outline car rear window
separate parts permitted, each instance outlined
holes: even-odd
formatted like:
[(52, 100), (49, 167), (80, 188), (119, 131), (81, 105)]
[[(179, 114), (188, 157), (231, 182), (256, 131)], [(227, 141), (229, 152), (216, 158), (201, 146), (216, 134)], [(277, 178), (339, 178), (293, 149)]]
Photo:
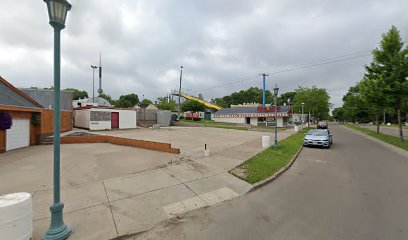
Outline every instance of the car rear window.
[(328, 135), (328, 131), (326, 130), (310, 130), (307, 135), (318, 136), (326, 136)]

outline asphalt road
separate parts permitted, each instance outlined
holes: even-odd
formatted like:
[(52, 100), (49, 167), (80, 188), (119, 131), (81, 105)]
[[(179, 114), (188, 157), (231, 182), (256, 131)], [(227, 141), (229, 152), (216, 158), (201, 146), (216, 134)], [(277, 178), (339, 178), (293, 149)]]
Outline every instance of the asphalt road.
[(273, 182), (264, 187), (232, 201), (217, 206), (192, 213), (179, 220), (164, 224), (147, 233), (135, 237), (134, 239), (240, 239), (245, 240), (250, 239), (309, 240), (331, 240), (344, 239), (351, 240), (355, 239), (362, 240), (408, 240), (408, 159), (395, 153), (380, 145), (339, 126), (331, 125), (331, 130), (334, 135), (334, 144), (331, 149), (304, 148), (293, 166), (283, 175)]

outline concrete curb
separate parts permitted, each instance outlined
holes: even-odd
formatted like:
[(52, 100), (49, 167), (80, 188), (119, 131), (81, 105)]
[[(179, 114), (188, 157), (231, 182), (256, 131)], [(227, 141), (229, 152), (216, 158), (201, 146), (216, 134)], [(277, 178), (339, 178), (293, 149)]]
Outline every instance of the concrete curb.
[(345, 126), (344, 125), (340, 125), (340, 126), (361, 136), (367, 139), (377, 143), (394, 152), (401, 155), (402, 156), (408, 158), (408, 151), (405, 150), (401, 148), (395, 146), (386, 142), (385, 142), (373, 137), (359, 131)]
[(254, 184), (253, 183), (253, 187), (247, 192), (251, 192), (256, 190), (268, 184), (276, 179), (290, 168), (296, 160), (298, 156), (303, 148), (303, 143), (302, 145), (291, 160), (288, 164), (273, 175), (261, 181)]

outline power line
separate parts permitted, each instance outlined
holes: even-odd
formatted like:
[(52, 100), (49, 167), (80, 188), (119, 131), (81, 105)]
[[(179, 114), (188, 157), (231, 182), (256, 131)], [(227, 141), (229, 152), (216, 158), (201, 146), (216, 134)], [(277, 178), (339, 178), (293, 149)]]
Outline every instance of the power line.
[(300, 66), (295, 67), (283, 70), (272, 72), (269, 74), (275, 74), (292, 71), (302, 69), (310, 68), (323, 65), (345, 61), (361, 58), (368, 56), (370, 54), (365, 54), (363, 55), (346, 58), (339, 59), (333, 60), (328, 61), (319, 63), (311, 64)]
[[(321, 62), (304, 64), (284, 69), (271, 72), (267, 73), (272, 75), (281, 73), (304, 69), (330, 64), (340, 62), (352, 60), (369, 56), (370, 55), (370, 51), (366, 50), (367, 51), (362, 51), (335, 57), (333, 58), (327, 59)], [(235, 84), (253, 79), (257, 78), (260, 74), (255, 74), (257, 75), (250, 76), (239, 80), (208, 88), (202, 89), (195, 91), (196, 93), (200, 92), (200, 93), (213, 89)]]

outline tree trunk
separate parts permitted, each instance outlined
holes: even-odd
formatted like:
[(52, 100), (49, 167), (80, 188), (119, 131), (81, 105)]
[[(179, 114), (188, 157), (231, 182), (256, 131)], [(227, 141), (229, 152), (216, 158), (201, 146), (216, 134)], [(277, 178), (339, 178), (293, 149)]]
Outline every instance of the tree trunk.
[(379, 119), (379, 115), (377, 112), (376, 117), (376, 123), (377, 129), (376, 127), (376, 132), (379, 133), (380, 127)]
[(401, 112), (399, 107), (397, 110), (397, 114), (399, 129), (399, 135), (402, 142), (404, 142), (403, 132), (402, 127), (401, 116)]

